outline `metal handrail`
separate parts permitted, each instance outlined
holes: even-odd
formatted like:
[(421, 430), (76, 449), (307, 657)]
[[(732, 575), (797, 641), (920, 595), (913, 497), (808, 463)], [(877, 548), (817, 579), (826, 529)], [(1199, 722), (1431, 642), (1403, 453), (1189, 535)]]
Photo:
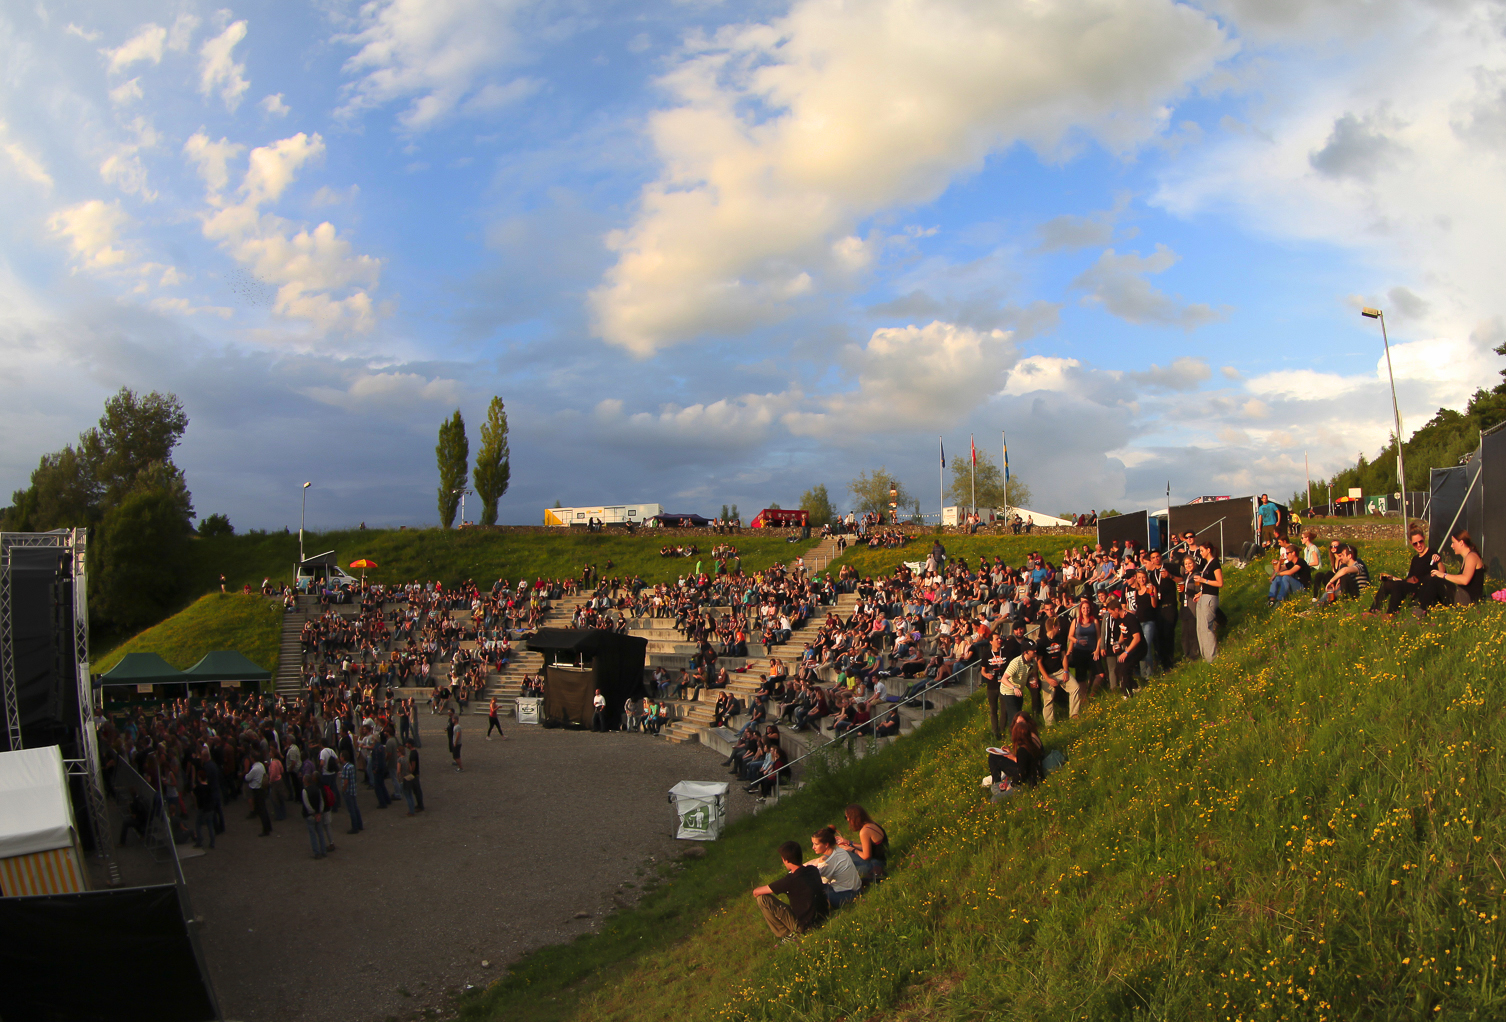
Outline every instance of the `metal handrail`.
[[(936, 680), (919, 692), (905, 697), (865, 723), (833, 738), (824, 744), (785, 764), (774, 771), (774, 795), (778, 797), (781, 785), (780, 774), (785, 770), (792, 769), (795, 765), (822, 753), (853, 736), (875, 727), (880, 720), (891, 714), (897, 714), (902, 707), (918, 699), (923, 719), (926, 719), (926, 696), (933, 691), (943, 687), (949, 682), (954, 682), (960, 675), (953, 674), (944, 679)], [(967, 665), (962, 674), (968, 681), (968, 698), (976, 691), (976, 676), (981, 668), (981, 661)], [(768, 775), (764, 775), (756, 780), (766, 779)]]

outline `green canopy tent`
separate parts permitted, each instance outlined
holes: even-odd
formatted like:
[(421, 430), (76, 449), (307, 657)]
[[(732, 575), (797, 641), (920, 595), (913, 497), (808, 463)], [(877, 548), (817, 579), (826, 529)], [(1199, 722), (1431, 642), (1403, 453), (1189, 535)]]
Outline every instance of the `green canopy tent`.
[(182, 684), (188, 680), (184, 672), (174, 668), (156, 653), (145, 652), (126, 654), (117, 665), (97, 679), (97, 688), (129, 688), (132, 692), (154, 693), (153, 685)]
[(241, 683), (252, 682), (251, 689), (259, 689), (262, 682), (271, 680), (272, 672), (262, 668), (239, 652), (226, 650), (208, 653), (197, 663), (182, 673), (187, 682), (217, 682), (228, 687), (236, 687)]

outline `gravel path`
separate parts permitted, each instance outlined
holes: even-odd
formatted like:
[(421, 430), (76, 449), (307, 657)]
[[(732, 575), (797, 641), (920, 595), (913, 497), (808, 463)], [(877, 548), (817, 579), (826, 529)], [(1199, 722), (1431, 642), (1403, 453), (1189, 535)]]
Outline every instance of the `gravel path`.
[[(495, 981), (521, 954), (595, 930), (616, 900), (632, 901), (648, 870), (691, 844), (673, 839), (674, 814), (665, 793), (678, 780), (728, 780), (719, 755), (698, 744), (677, 745), (638, 734), (569, 732), (508, 724), (508, 740), (482, 741), (486, 717), (467, 714), (463, 774), (451, 768), (439, 717), (422, 717), (426, 745), (421, 751), (427, 811), (409, 820), (402, 800), (379, 812), (372, 791), (361, 791), (365, 832), (347, 837), (348, 819), (342, 809), (333, 825), (337, 849), (324, 860), (313, 861), (304, 822), (292, 812), (263, 840), (244, 800), (227, 807), (227, 829), (212, 852), (183, 862), (195, 911), (204, 918), (203, 944), (225, 1018), (250, 1022), (373, 1022), (440, 1006), (446, 991)], [(733, 784), (732, 817), (752, 811), (753, 800)]]

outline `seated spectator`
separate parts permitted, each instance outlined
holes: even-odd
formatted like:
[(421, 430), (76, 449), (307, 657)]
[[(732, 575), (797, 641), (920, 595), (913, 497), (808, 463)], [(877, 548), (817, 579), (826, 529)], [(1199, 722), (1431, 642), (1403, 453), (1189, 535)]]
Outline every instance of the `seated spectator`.
[[(788, 941), (815, 928), (826, 918), (830, 904), (823, 890), (821, 874), (816, 867), (802, 864), (800, 846), (791, 840), (779, 845), (778, 853), (787, 875), (772, 883), (755, 888), (752, 893), (769, 928), (781, 942)], [(788, 896), (788, 903), (781, 901), (776, 895)]]
[[(1475, 543), (1466, 530), (1451, 538), (1451, 550), (1463, 560), (1460, 574), (1449, 574), (1439, 566), (1433, 570), (1432, 577), (1443, 583), (1452, 584), (1453, 603), (1461, 605), (1473, 605), (1482, 598), (1485, 568), (1482, 558)], [(1418, 615), (1425, 613), (1425, 608), (1419, 606)]]
[(843, 814), (848, 826), (858, 837), (858, 844), (838, 835), (837, 842), (838, 846), (853, 854), (855, 867), (866, 882), (881, 879), (885, 871), (888, 849), (888, 837), (886, 831), (874, 821), (861, 806), (854, 804), (847, 807)]
[(851, 902), (861, 891), (862, 879), (858, 872), (851, 853), (837, 846), (836, 830), (829, 826), (823, 828), (811, 837), (812, 848), (817, 857), (808, 864), (815, 866), (823, 879), (823, 887), (830, 906), (836, 908)]
[(1374, 598), (1366, 616), (1376, 613), (1384, 600), (1387, 604), (1386, 616), (1394, 616), (1407, 597), (1412, 595), (1417, 601), (1420, 610), (1439, 600), (1445, 586), (1432, 574), (1441, 564), (1441, 556), (1428, 546), (1425, 530), (1414, 525), (1408, 532), (1408, 541), (1413, 553), (1406, 577), (1398, 578), (1386, 573), (1380, 575)]
[(1311, 567), (1301, 557), (1295, 547), (1282, 541), (1279, 548), (1279, 553), (1273, 564), (1274, 571), (1268, 593), (1268, 606), (1275, 606), (1306, 587), (1306, 583), (1311, 574)]
[(1368, 567), (1360, 557), (1356, 548), (1349, 544), (1342, 544), (1339, 549), (1336, 570), (1326, 585), (1323, 593), (1318, 599), (1322, 605), (1330, 605), (1342, 596), (1354, 599), (1358, 598), (1362, 590), (1369, 587), (1370, 581)]

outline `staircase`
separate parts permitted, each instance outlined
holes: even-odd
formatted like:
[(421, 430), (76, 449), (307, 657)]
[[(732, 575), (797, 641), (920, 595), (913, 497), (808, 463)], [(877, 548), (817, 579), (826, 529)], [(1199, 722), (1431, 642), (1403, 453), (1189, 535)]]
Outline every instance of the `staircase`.
[(308, 611), (299, 606), (284, 612), (281, 632), (278, 663), (274, 681), (275, 692), (286, 699), (302, 695), (302, 660), (301, 631), (308, 618)]

